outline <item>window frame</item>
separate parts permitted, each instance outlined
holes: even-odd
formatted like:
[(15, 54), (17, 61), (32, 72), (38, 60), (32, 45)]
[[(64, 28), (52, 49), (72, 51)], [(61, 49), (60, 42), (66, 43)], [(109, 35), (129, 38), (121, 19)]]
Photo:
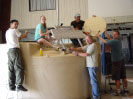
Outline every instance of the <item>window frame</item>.
[[(37, 1), (39, 0), (36, 0), (36, 9), (34, 10), (31, 9), (31, 0), (29, 0), (29, 12), (42, 11), (52, 10), (56, 10), (57, 9), (56, 6), (56, 2), (58, 1), (55, 0), (55, 7), (52, 9), (46, 9), (48, 8), (41, 10), (37, 10)], [(41, 5), (39, 6), (41, 7)], [(47, 1), (48, 1), (49, 0), (47, 0)], [(46, 5), (47, 5), (47, 4), (46, 3)], [(40, 8), (40, 9), (41, 9), (42, 8)]]

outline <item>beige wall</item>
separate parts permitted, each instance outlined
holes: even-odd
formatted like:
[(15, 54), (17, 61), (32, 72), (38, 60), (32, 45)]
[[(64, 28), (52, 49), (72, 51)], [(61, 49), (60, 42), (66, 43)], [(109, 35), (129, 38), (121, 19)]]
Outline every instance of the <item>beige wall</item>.
[[(100, 13), (107, 15), (105, 16), (104, 16), (107, 23), (128, 22), (133, 22), (133, 15), (124, 15), (120, 16), (116, 15), (110, 16), (104, 11), (103, 10), (96, 13), (93, 12), (93, 8), (92, 10), (91, 8), (93, 4), (92, 1), (93, 0), (59, 0), (59, 24), (62, 23), (66, 26), (71, 24), (70, 23), (74, 18), (74, 14), (76, 13), (80, 13), (82, 17), (81, 18), (81, 19), (86, 20), (88, 17), (89, 16), (94, 13), (95, 14), (99, 16), (103, 16), (98, 13)], [(54, 26), (58, 24), (57, 11), (57, 10), (38, 11), (33, 12), (29, 12), (29, 0), (12, 0), (11, 13), (11, 19), (18, 19), (20, 23), (19, 27), (20, 29), (24, 29), (35, 28), (36, 26), (40, 21), (40, 17), (41, 15), (45, 15), (47, 18), (47, 23), (48, 27), (50, 27)], [(97, 0), (93, 1), (93, 2), (97, 2), (95, 1)], [(111, 12), (109, 11), (108, 11), (109, 13)], [(110, 10), (113, 11), (115, 10)], [(97, 8), (96, 6), (95, 8)], [(107, 16), (108, 15), (108, 18)]]
[(89, 10), (88, 16), (91, 16), (95, 14), (95, 15), (99, 16), (104, 17), (108, 24), (109, 23), (114, 23), (129, 22), (133, 22), (133, 10), (132, 8), (133, 4), (133, 0), (88, 0), (88, 12)]
[[(11, 13), (11, 19), (18, 19), (20, 24), (19, 27), (20, 29), (35, 28), (36, 26), (40, 21), (40, 19), (39, 19), (41, 15), (45, 15), (47, 18), (47, 24), (49, 27), (54, 26), (58, 24), (57, 16), (57, 12), (56, 10), (52, 10), (42, 11), (29, 12), (29, 0), (12, 0)], [(75, 12), (76, 13), (80, 13), (82, 17), (80, 17), (84, 20), (88, 18), (88, 0), (59, 0), (59, 22), (64, 24), (65, 25), (70, 25), (70, 22), (73, 20)]]
[(89, 10), (89, 16), (94, 15), (92, 14), (97, 14), (99, 16), (104, 17), (119, 16), (126, 16), (133, 15), (133, 8), (132, 10), (133, 4), (133, 0), (88, 0)]
[(129, 15), (127, 16), (120, 16), (108, 17), (104, 17), (104, 19), (105, 19), (107, 23), (120, 23), (129, 22), (133, 22), (133, 15)]

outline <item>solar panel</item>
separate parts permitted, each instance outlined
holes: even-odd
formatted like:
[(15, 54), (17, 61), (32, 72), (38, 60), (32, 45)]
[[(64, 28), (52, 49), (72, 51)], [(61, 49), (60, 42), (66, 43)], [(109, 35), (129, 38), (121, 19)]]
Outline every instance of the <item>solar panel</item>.
[(63, 28), (65, 27), (60, 28), (62, 27), (55, 29), (53, 29), (51, 30), (52, 34), (55, 39), (73, 39), (74, 38), (79, 39), (77, 38), (81, 39), (79, 38), (85, 38), (85, 35), (84, 35), (82, 30), (76, 30), (73, 28), (69, 27), (65, 28), (67, 27)]
[(82, 45), (82, 44), (80, 40), (78, 39), (85, 38), (85, 35), (84, 35), (82, 30), (76, 30), (71, 26), (59, 26), (57, 27), (55, 28), (57, 29), (52, 29), (51, 31), (52, 35), (56, 40), (60, 40), (62, 45), (62, 48), (65, 50), (66, 49), (64, 44), (63, 43), (62, 39), (77, 39), (81, 47)]

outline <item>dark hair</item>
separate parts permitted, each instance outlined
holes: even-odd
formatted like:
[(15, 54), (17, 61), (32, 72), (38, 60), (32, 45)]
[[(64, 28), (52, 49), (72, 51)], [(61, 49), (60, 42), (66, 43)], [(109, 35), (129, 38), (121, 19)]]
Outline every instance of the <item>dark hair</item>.
[(113, 31), (118, 33), (118, 35), (120, 35), (120, 32), (117, 30), (115, 30)]
[(18, 22), (18, 20), (14, 19), (10, 21), (10, 25), (11, 24), (15, 22)]
[[(47, 26), (45, 22), (43, 26), (45, 27), (43, 28), (47, 28)], [(43, 15), (39, 18), (41, 19), (43, 17), (47, 18)]]

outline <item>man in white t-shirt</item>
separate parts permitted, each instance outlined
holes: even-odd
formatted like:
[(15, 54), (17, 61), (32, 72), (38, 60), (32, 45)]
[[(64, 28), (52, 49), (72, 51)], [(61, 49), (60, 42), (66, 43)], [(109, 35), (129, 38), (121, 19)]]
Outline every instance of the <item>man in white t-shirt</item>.
[(91, 81), (92, 89), (92, 96), (94, 96), (90, 99), (98, 99), (102, 98), (100, 96), (100, 90), (98, 81), (97, 77), (98, 65), (98, 59), (97, 44), (96, 46), (95, 41), (92, 36), (86, 36), (86, 41), (87, 45), (82, 47), (74, 48), (69, 49), (74, 51), (72, 53), (77, 56), (87, 57), (86, 58), (86, 66), (87, 66)]
[(9, 49), (7, 55), (8, 53), (8, 65), (9, 81), (9, 89), (13, 91), (17, 90), (26, 91), (28, 90), (22, 86), (24, 78), (24, 66), (22, 60), (21, 52), (20, 49), (19, 40), (22, 38), (26, 38), (28, 34), (28, 32), (26, 32), (23, 34), (22, 34), (17, 30), (19, 22), (17, 21), (19, 20), (11, 20), (10, 23), (10, 27), (6, 32), (6, 41), (8, 49)]

